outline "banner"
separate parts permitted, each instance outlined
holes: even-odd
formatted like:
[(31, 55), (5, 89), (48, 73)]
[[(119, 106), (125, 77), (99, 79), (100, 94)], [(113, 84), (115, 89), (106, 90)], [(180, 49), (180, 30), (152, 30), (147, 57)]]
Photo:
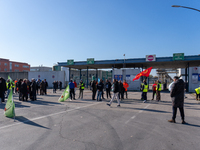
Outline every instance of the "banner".
[(132, 80), (135, 81), (133, 80), (137, 80), (142, 76), (150, 77), (149, 76), (149, 75), (152, 69), (152, 67), (151, 67), (147, 69), (136, 75), (136, 77)]
[(10, 118), (15, 117), (15, 105), (13, 99), (13, 93), (12, 88), (9, 94), (7, 102), (4, 110), (4, 114), (5, 116)]
[(69, 98), (70, 97), (69, 84), (61, 96), (58, 100), (59, 102), (63, 102)]

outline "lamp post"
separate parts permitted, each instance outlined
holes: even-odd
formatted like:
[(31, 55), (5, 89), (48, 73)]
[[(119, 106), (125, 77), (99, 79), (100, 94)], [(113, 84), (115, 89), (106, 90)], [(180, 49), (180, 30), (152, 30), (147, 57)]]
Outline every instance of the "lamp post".
[(200, 10), (193, 8), (184, 6), (176, 5), (172, 5), (172, 7), (174, 7), (178, 8), (178, 7), (190, 9), (200, 12)]
[(123, 68), (125, 68), (125, 54), (123, 54), (124, 58), (124, 61)]

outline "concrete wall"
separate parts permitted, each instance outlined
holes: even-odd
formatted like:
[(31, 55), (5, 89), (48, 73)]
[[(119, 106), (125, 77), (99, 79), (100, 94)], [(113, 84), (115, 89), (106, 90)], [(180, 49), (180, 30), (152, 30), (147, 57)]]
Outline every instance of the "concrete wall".
[(51, 88), (53, 87), (53, 85), (52, 83), (55, 81), (61, 81), (63, 84), (62, 83), (63, 87), (64, 87), (66, 83), (65, 80), (65, 72), (63, 71), (47, 71), (45, 72), (29, 72), (28, 77), (29, 80), (33, 79), (32, 78), (44, 80), (45, 78), (47, 81), (50, 89)]
[(132, 81), (139, 72), (140, 74), (140, 69), (113, 69), (113, 72), (112, 77), (114, 78), (115, 75), (123, 75), (123, 80), (125, 79), (129, 85), (129, 86), (128, 90), (132, 90), (139, 91), (140, 89), (141, 80), (140, 79), (138, 80)]
[(4, 77), (2, 78), (7, 79), (8, 78), (8, 74), (11, 78), (11, 79), (15, 80), (16, 79), (22, 79), (26, 78), (27, 80), (28, 76), (28, 72), (0, 72), (0, 77)]

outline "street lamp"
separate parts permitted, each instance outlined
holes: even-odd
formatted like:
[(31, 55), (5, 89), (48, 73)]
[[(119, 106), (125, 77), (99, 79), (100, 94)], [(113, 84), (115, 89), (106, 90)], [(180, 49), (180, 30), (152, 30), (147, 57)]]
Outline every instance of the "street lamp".
[(193, 8), (184, 6), (176, 5), (172, 5), (172, 7), (174, 7), (178, 8), (178, 7), (190, 9), (195, 10), (199, 12), (200, 12), (200, 10)]
[(125, 68), (125, 54), (123, 54), (124, 58), (124, 61), (123, 68)]

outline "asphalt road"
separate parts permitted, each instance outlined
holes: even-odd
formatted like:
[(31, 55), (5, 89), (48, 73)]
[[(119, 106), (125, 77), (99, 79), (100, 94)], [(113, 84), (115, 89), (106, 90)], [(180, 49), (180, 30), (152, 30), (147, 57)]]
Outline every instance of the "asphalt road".
[(200, 150), (200, 103), (197, 102), (192, 94), (187, 94), (188, 99), (185, 99), (185, 112), (187, 125), (181, 124), (181, 120), (179, 110), (177, 114), (177, 123), (168, 123), (167, 119), (171, 119), (172, 114), (171, 101), (168, 93), (161, 93), (161, 102), (151, 101), (152, 93), (148, 93), (148, 102), (144, 103), (140, 100), (141, 92), (129, 92), (129, 99), (125, 99), (121, 104), (121, 107), (117, 107), (116, 100), (110, 107), (105, 104), (110, 100), (105, 100), (101, 102), (93, 101), (91, 99), (91, 92), (87, 90), (84, 91), (84, 99), (80, 100), (80, 99), (72, 101), (58, 102), (58, 99), (63, 91), (58, 91), (55, 95), (50, 89), (47, 96), (42, 96), (38, 95), (38, 100), (34, 101), (22, 102), (17, 100), (18, 95), (14, 95), (14, 99), (16, 106), (16, 121), (10, 118), (6, 118), (3, 114), (3, 111), (5, 104), (0, 104), (0, 110), (2, 115), (0, 117), (0, 144), (2, 150), (85, 150), (167, 150)]

